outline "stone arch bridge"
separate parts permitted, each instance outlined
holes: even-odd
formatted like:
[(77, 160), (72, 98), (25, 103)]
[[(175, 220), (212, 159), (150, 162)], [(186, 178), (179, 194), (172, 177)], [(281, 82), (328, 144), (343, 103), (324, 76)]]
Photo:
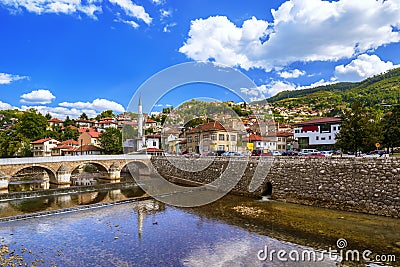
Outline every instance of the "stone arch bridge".
[(84, 164), (94, 164), (106, 179), (115, 180), (119, 179), (120, 177), (121, 170), (129, 165), (129, 169), (135, 173), (131, 175), (149, 175), (151, 168), (150, 155), (122, 155), (98, 155), (76, 156), (42, 157), (18, 158), (0, 159), (0, 189), (4, 189), (8, 187), (8, 184), (11, 178), (19, 172), (25, 169), (34, 167), (37, 169), (45, 171), (48, 175), (51, 183), (58, 184), (71, 184), (71, 173)]

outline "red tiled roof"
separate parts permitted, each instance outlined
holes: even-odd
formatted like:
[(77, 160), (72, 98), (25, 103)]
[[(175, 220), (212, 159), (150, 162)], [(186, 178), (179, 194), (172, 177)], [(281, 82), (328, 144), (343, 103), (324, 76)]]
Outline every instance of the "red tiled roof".
[(56, 118), (50, 118), (52, 119), (48, 120), (48, 122), (60, 123), (64, 122), (63, 121)]
[(99, 132), (92, 131), (87, 133), (93, 138), (99, 138), (99, 137), (101, 133)]
[(79, 145), (79, 142), (75, 140), (71, 139), (69, 140), (68, 140), (60, 142), (60, 144), (65, 145)]
[(85, 145), (77, 147), (72, 147), (70, 146), (67, 151), (70, 152), (79, 152), (83, 151), (81, 152), (92, 151), (98, 151), (102, 150), (98, 147), (94, 145), (90, 144), (86, 145)]
[(249, 137), (249, 142), (260, 141), (262, 141), (262, 139), (260, 135), (252, 134), (250, 134)]
[(78, 128), (78, 130), (79, 133), (88, 132), (96, 132), (96, 130), (92, 128), (91, 128), (82, 127)]
[(291, 132), (287, 132), (279, 131), (281, 132), (277, 132), (276, 135), (278, 137), (288, 137), (293, 136), (293, 133)]
[(157, 123), (157, 122), (151, 119), (146, 119), (146, 123)]
[(296, 124), (299, 125), (310, 125), (314, 124), (331, 123), (337, 123), (341, 121), (342, 120), (341, 118), (333, 117), (326, 117), (324, 118), (320, 118), (307, 121)]
[(164, 152), (164, 150), (163, 149), (155, 148), (147, 148), (147, 152)]
[(77, 147), (73, 149), (78, 152), (81, 151), (98, 151), (102, 150), (98, 147), (94, 145), (90, 144), (86, 145), (81, 146), (83, 147)]
[(57, 145), (56, 147), (52, 148), (52, 150), (65, 149), (71, 149), (72, 148), (73, 150), (74, 147), (67, 145), (63, 144), (61, 145)]
[(202, 124), (190, 130), (189, 133), (191, 133), (203, 131), (216, 131), (220, 130), (225, 131), (226, 129), (218, 122), (210, 122), (208, 123)]
[(58, 141), (52, 138), (45, 138), (37, 140), (31, 142), (31, 144), (41, 144), (45, 142), (50, 140), (54, 140), (54, 141), (58, 142)]

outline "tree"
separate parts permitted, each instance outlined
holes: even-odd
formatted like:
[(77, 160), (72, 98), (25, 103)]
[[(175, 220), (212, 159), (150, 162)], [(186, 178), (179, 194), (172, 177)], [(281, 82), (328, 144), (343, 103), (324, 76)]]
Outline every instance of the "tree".
[(400, 105), (397, 105), (392, 108), (391, 112), (390, 112), (384, 116), (381, 122), (383, 134), (383, 145), (389, 149), (389, 151), (393, 151), (394, 146), (395, 147), (399, 147), (400, 145)]
[(64, 122), (63, 123), (64, 127), (67, 128), (69, 126), (75, 126), (75, 121), (70, 119), (69, 115), (68, 117), (67, 115), (66, 118)]
[(79, 117), (79, 119), (86, 120), (88, 120), (89, 119), (86, 113), (82, 113)]
[(50, 120), (52, 117), (48, 112), (45, 116), (47, 120)]
[(356, 154), (361, 151), (369, 151), (374, 149), (375, 143), (381, 141), (381, 134), (379, 122), (376, 118), (372, 118), (372, 114), (364, 107), (360, 101), (355, 101), (352, 105), (350, 110), (345, 111), (342, 118), (341, 130), (336, 136), (337, 143), (335, 144), (344, 151), (350, 151)]
[(123, 152), (122, 141), (122, 135), (121, 131), (115, 128), (107, 128), (105, 131), (100, 134), (100, 143), (105, 154), (120, 154)]
[(112, 110), (107, 110), (100, 113), (100, 114), (96, 116), (96, 120), (98, 121), (104, 118), (111, 118), (115, 117), (115, 115)]
[(14, 157), (18, 156), (23, 157), (28, 157), (32, 156), (32, 154), (30, 148), (30, 143), (29, 139), (25, 138), (21, 134), (14, 131), (8, 130), (9, 131), (1, 132), (0, 135), (0, 157), (6, 157), (6, 158), (10, 157)]
[(22, 136), (28, 139), (33, 141), (44, 137), (44, 134), (46, 129), (47, 119), (42, 115), (35, 110), (34, 109), (30, 109), (26, 111), (25, 111), (21, 117), (21, 118), (16, 127), (18, 133), (22, 134)]
[(123, 127), (122, 131), (122, 135), (124, 140), (130, 139), (134, 139), (138, 137), (137, 129), (135, 129), (132, 125), (126, 124)]
[(74, 140), (78, 140), (78, 136), (79, 136), (78, 130), (74, 129), (69, 128), (71, 127), (66, 127), (62, 135), (61, 136), (61, 140), (64, 141), (73, 139)]

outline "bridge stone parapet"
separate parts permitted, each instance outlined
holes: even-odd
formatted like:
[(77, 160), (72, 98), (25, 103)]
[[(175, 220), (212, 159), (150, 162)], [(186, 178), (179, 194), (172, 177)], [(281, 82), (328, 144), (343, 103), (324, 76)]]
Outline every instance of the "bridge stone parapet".
[(70, 156), (48, 157), (15, 158), (0, 159), (0, 189), (8, 188), (9, 179), (20, 171), (27, 168), (34, 167), (41, 169), (47, 172), (51, 183), (58, 184), (71, 184), (71, 175), (74, 170), (85, 164), (95, 164), (103, 174), (105, 179), (115, 180), (119, 179), (122, 168), (128, 164), (135, 164), (139, 166), (137, 175), (148, 175), (151, 169), (150, 167), (151, 163), (150, 160), (151, 156), (147, 155), (89, 155), (85, 156)]

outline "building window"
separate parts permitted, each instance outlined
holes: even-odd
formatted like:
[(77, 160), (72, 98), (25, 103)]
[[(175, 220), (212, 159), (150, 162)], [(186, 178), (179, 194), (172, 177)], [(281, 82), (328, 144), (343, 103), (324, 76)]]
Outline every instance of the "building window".
[(321, 140), (326, 140), (326, 138), (325, 137), (321, 137)]
[(331, 138), (333, 137), (329, 136), (329, 140), (333, 139)]
[(333, 131), (336, 131), (336, 126), (333, 126)]
[(204, 134), (203, 137), (203, 139), (209, 139), (209, 134)]
[(195, 142), (199, 142), (199, 136), (197, 134), (194, 138)]
[(211, 134), (211, 140), (217, 140), (217, 134)]
[(295, 129), (295, 133), (299, 133), (301, 131), (297, 129), (296, 131)]
[(226, 137), (226, 141), (229, 141), (229, 135), (227, 133)]
[(187, 140), (188, 143), (191, 143), (192, 141), (192, 136), (189, 136)]
[(319, 140), (319, 136), (316, 136), (316, 140)]
[(219, 134), (219, 141), (224, 141), (225, 139), (225, 135), (223, 134)]
[(157, 146), (157, 142), (155, 141), (153, 141), (153, 147), (156, 147)]
[(281, 140), (280, 136), (279, 138), (278, 136), (278, 142), (282, 141)]
[(218, 148), (218, 150), (223, 151), (224, 149), (224, 145), (219, 145)]
[(236, 135), (231, 135), (230, 139), (231, 137), (231, 141), (236, 141)]

